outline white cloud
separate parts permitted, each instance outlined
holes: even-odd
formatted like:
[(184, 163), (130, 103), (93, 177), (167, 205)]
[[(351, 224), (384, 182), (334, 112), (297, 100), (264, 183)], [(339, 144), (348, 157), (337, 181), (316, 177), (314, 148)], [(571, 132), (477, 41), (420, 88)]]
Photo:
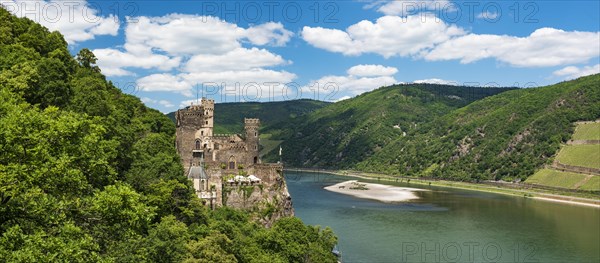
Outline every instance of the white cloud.
[(553, 75), (558, 76), (565, 77), (565, 79), (575, 79), (579, 77), (596, 74), (600, 74), (600, 64), (595, 64), (597, 65), (589, 66), (585, 66), (580, 68), (573, 66), (569, 66), (553, 72)]
[(151, 98), (147, 97), (143, 97), (140, 99), (144, 104), (148, 105), (146, 104), (151, 104), (158, 103), (156, 102), (158, 101)]
[(160, 17), (148, 17), (144, 16), (136, 18), (137, 23), (129, 23), (126, 29), (126, 39), (127, 43), (126, 48), (131, 51), (131, 45), (139, 49), (147, 48), (162, 51), (172, 55), (191, 55), (199, 53), (220, 54), (241, 47), (241, 43), (237, 40), (243, 37), (244, 29), (215, 17), (207, 16), (201, 16), (173, 14)]
[(311, 83), (309, 86), (313, 86), (317, 84), (321, 87), (336, 87), (338, 94), (342, 93), (343, 94), (358, 95), (365, 92), (371, 91), (377, 88), (384, 86), (388, 86), (394, 84), (398, 82), (394, 77), (389, 76), (367, 77), (345, 76), (336, 76), (333, 75), (329, 76), (325, 76)]
[(453, 12), (457, 10), (455, 5), (451, 2), (446, 0), (394, 0), (385, 3), (381, 5), (376, 10), (386, 15), (391, 15), (406, 16), (424, 12), (430, 12), (434, 11), (443, 12)]
[[(305, 26), (301, 33), (302, 38), (310, 44), (318, 48), (347, 55), (360, 55), (366, 53), (375, 53), (387, 58), (394, 56), (420, 58), (430, 61), (451, 60), (458, 60), (462, 63), (470, 63), (487, 58), (491, 58), (515, 67), (545, 67), (580, 63), (584, 63), (600, 55), (600, 32), (565, 31), (553, 28), (541, 28), (524, 37), (501, 35), (467, 33), (463, 28), (447, 24), (431, 13), (421, 13), (423, 14), (404, 17), (394, 16), (382, 16), (374, 22), (364, 20), (349, 27), (345, 30)], [(487, 14), (490, 19), (493, 14)]]
[(492, 21), (495, 20), (499, 17), (499, 13), (495, 12), (492, 12), (486, 11), (477, 15), (477, 18), (481, 19), (492, 20)]
[(176, 14), (171, 14), (160, 17), (150, 17), (142, 16), (136, 18), (137, 22), (128, 24), (126, 31), (127, 43), (126, 48), (131, 51), (131, 46), (138, 48), (150, 48), (168, 53), (175, 56), (200, 54), (223, 54), (241, 47), (241, 41), (246, 40), (255, 45), (284, 45), (291, 38), (291, 32), (284, 29), (282, 24), (270, 22), (246, 29), (212, 16), (203, 16)]
[(552, 28), (540, 28), (527, 37), (518, 37), (503, 35), (471, 34), (454, 38), (438, 45), (430, 52), (424, 55), (425, 59), (430, 61), (459, 59), (462, 63), (469, 63), (487, 58), (493, 58), (513, 66), (522, 67), (544, 67), (586, 62), (590, 59), (600, 55), (600, 32), (591, 32), (565, 31)]
[(171, 108), (174, 107), (174, 103), (173, 105), (170, 101), (165, 100), (162, 100), (158, 101), (159, 104), (167, 108)]
[(252, 69), (252, 70), (209, 72), (203, 72), (181, 73), (176, 75), (170, 74), (155, 74), (138, 79), (137, 84), (140, 90), (149, 92), (160, 91), (176, 92), (188, 97), (192, 97), (196, 88), (201, 90), (205, 88), (211, 90), (214, 88), (218, 88), (221, 95), (226, 96), (235, 96), (239, 98), (246, 98), (253, 101), (257, 98), (264, 99), (274, 94), (280, 94), (277, 89), (282, 89), (284, 84), (292, 82), (296, 78), (295, 74), (284, 71), (278, 71), (262, 69)]
[(342, 97), (341, 97), (334, 102), (337, 102), (345, 100), (352, 98), (353, 97), (348, 96), (344, 96)]
[(109, 48), (110, 49), (96, 49), (92, 51), (98, 59), (98, 64), (104, 74), (108, 76), (118, 76), (135, 75), (131, 72), (124, 69), (128, 67), (133, 68), (154, 69), (158, 69), (164, 71), (170, 70), (180, 65), (181, 59), (180, 57), (171, 57), (164, 55), (156, 54), (149, 52), (144, 54), (139, 52), (136, 54), (131, 53)]
[(181, 101), (179, 107), (182, 108), (189, 106), (193, 103), (195, 104), (199, 104), (199, 101), (197, 99), (193, 99), (191, 100), (187, 100)]
[(113, 15), (103, 16), (100, 11), (95, 9), (94, 5), (90, 5), (84, 0), (61, 1), (55, 0), (48, 1), (38, 0), (0, 0), (0, 3), (9, 11), (19, 17), (26, 17), (45, 26), (52, 31), (58, 31), (62, 33), (69, 44), (73, 44), (84, 41), (93, 39), (99, 35), (109, 35), (116, 36), (120, 27), (120, 23), (117, 17)]
[(457, 81), (439, 79), (437, 78), (429, 78), (431, 79), (428, 79), (416, 80), (412, 82), (417, 84), (424, 83), (434, 84), (451, 85), (458, 85)]
[(303, 39), (312, 45), (329, 51), (342, 53), (346, 55), (359, 55), (365, 53), (376, 53), (388, 58), (394, 56), (413, 56), (433, 47), (437, 44), (447, 41), (452, 37), (465, 34), (463, 30), (456, 26), (447, 24), (431, 14), (423, 14), (421, 15), (404, 17), (392, 16), (387, 16), (381, 17), (374, 23), (368, 20), (364, 20), (349, 27), (344, 31), (336, 29), (330, 29), (319, 27), (311, 27), (305, 26), (302, 31), (302, 35)]
[(159, 105), (163, 107), (163, 113), (167, 113), (169, 111), (164, 111), (166, 107), (166, 109), (173, 108), (175, 105), (169, 101), (167, 100), (156, 100), (148, 97), (145, 97), (141, 98), (141, 100), (146, 106)]
[(378, 76), (388, 76), (396, 74), (398, 72), (397, 68), (393, 67), (388, 67), (380, 65), (362, 65), (362, 64), (350, 68), (347, 72), (349, 75), (361, 77)]
[[(171, 91), (190, 96), (192, 87), (196, 85), (208, 82), (224, 83), (228, 86), (253, 81), (260, 83), (265, 82), (285, 82), (293, 80), (296, 76), (285, 71), (268, 70), (264, 68), (286, 65), (293, 63), (263, 48), (251, 47), (242, 47), (242, 43), (264, 46), (264, 45), (279, 46), (285, 45), (291, 37), (292, 33), (284, 28), (281, 23), (270, 22), (246, 28), (227, 22), (216, 17), (176, 14), (171, 14), (159, 17), (148, 17), (144, 16), (135, 18), (136, 23), (129, 23), (125, 30), (126, 42), (123, 46), (123, 50), (113, 49), (99, 49), (94, 51), (99, 59), (98, 63), (103, 71), (109, 75), (115, 76), (132, 75), (131, 68), (153, 69), (162, 72), (175, 70), (180, 72), (159, 73), (140, 78), (137, 83), (144, 91)], [(174, 85), (168, 85), (171, 80)]]
[(192, 97), (193, 96), (191, 84), (177, 77), (170, 74), (154, 74), (139, 79), (135, 82), (140, 90), (149, 92), (162, 91), (176, 92), (188, 97)]
[(226, 53), (218, 55), (210, 54), (199, 54), (192, 57), (185, 66), (185, 70), (188, 72), (215, 72), (231, 70), (244, 70), (281, 65), (289, 63), (280, 56), (272, 53), (264, 49), (253, 48), (249, 49), (245, 48), (238, 48)]
[[(250, 70), (227, 71), (213, 72), (200, 72), (202, 71), (181, 74), (177, 77), (193, 85), (201, 85), (209, 83), (215, 83), (221, 86), (224, 84), (226, 88), (233, 89), (237, 86), (239, 86), (238, 92), (245, 86), (255, 85), (255, 83), (261, 86), (267, 86), (263, 83), (278, 83), (283, 84), (291, 82), (296, 78), (295, 74), (284, 71), (278, 71), (263, 69), (254, 69)], [(264, 89), (264, 94), (269, 94)]]
[(260, 25), (251, 27), (246, 30), (245, 33), (246, 38), (252, 43), (256, 45), (263, 45), (284, 46), (290, 39), (293, 33), (285, 29), (281, 23), (269, 22)]
[[(390, 73), (394, 68), (377, 65), (359, 65), (351, 68), (346, 72), (350, 75), (344, 76), (329, 75), (322, 77), (318, 80), (312, 81), (306, 86), (302, 87), (302, 93), (312, 94), (317, 87), (318, 87), (320, 91), (327, 91), (329, 94), (342, 95), (337, 101), (366, 92), (370, 91), (383, 86), (387, 86), (399, 83)], [(382, 73), (386, 74), (372, 75), (354, 75), (349, 72), (370, 73), (364, 70), (370, 68), (379, 68), (379, 67), (387, 69)], [(331, 88), (335, 89), (335, 93), (330, 92)], [(333, 99), (330, 96), (328, 99)]]

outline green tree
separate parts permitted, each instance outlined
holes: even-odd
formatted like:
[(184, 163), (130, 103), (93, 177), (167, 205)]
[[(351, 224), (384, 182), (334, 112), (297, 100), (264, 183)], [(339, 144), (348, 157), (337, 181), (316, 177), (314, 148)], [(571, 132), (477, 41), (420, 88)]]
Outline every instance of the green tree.
[(100, 71), (99, 67), (95, 64), (97, 63), (97, 59), (95, 55), (94, 55), (92, 51), (86, 48), (82, 48), (78, 54), (77, 53), (76, 59), (82, 67), (89, 69), (91, 69), (95, 72), (100, 72)]

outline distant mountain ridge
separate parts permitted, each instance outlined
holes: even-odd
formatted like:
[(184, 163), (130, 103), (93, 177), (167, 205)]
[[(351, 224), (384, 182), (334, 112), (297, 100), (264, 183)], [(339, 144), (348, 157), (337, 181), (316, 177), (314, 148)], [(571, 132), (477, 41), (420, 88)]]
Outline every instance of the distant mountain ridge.
[[(329, 105), (312, 113), (296, 119), (282, 129), (264, 131), (273, 134), (273, 139), (283, 140), (283, 159), (288, 166), (301, 167), (353, 168), (358, 163), (368, 158), (399, 138), (413, 133), (423, 124), (477, 100), (504, 92), (515, 88), (487, 88), (429, 84), (406, 84), (383, 87), (356, 97)], [(266, 159), (270, 160), (278, 158), (277, 153), (272, 152)]]
[[(261, 103), (257, 102), (220, 103), (215, 104), (215, 133), (237, 133), (243, 131), (243, 118), (260, 118), (262, 124), (261, 129), (265, 129), (269, 126), (277, 125), (281, 122), (285, 122), (306, 114), (310, 113), (331, 103), (321, 101), (306, 99), (297, 100), (270, 102), (265, 102)], [(167, 114), (170, 119), (175, 121), (175, 111)]]

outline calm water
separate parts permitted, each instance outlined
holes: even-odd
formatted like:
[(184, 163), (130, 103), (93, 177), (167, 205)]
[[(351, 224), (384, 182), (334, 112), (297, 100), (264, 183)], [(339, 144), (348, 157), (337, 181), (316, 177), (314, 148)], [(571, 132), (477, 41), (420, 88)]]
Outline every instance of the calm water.
[[(296, 215), (308, 224), (331, 227), (338, 236), (343, 262), (556, 262), (600, 262), (600, 209), (533, 200), (525, 198), (438, 187), (431, 187), (388, 182), (380, 183), (428, 189), (432, 191), (416, 192), (422, 199), (400, 204), (389, 204), (357, 198), (324, 190), (323, 187), (355, 178), (320, 174), (286, 172), (286, 178)], [(364, 182), (378, 182), (371, 180), (357, 179)]]

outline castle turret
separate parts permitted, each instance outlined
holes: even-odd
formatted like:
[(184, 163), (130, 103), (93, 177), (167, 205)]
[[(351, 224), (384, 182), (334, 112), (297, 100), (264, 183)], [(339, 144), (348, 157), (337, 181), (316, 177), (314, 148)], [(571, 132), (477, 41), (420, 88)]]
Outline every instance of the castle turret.
[(245, 133), (247, 149), (250, 158), (249, 163), (260, 163), (259, 156), (259, 135), (260, 119), (253, 119), (245, 118)]

